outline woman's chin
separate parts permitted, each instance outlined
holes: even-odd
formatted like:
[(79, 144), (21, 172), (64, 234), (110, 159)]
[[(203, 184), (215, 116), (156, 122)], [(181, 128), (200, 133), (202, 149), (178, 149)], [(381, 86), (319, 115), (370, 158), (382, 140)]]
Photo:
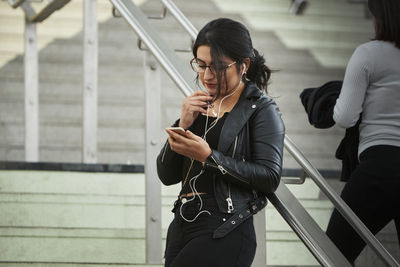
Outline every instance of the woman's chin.
[(217, 93), (217, 89), (215, 88), (216, 89), (212, 88), (209, 88), (207, 85), (206, 89), (209, 95), (211, 96), (215, 96)]

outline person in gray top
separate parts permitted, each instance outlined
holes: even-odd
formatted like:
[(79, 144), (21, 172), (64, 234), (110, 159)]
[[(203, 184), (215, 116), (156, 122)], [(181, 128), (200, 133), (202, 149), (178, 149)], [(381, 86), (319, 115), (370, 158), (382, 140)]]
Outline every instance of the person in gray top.
[[(368, 6), (372, 14), (376, 33), (375, 40), (368, 42), (357, 47), (350, 60), (347, 67), (341, 91), (334, 108), (334, 121), (340, 126), (347, 128), (354, 126), (361, 117), (359, 130), (360, 138), (358, 149), (359, 164), (351, 175), (341, 194), (342, 198), (370, 230), (373, 234), (377, 233), (393, 219), (396, 225), (398, 238), (400, 240), (400, 132), (400, 0), (368, 0)], [(352, 265), (366, 244), (335, 209), (330, 219), (327, 230), (327, 234)]]

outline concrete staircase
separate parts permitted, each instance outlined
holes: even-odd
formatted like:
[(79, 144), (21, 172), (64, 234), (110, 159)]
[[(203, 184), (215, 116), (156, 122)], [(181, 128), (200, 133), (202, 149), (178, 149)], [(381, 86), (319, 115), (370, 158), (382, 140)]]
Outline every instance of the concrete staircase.
[(145, 263), (144, 238), (143, 175), (65, 173), (55, 172), (2, 172), (0, 180), (2, 190), (1, 199), (1, 230), (0, 254), (1, 261), (67, 263)]
[(311, 54), (322, 66), (329, 67), (345, 68), (350, 57), (356, 46), (369, 40), (373, 37), (373, 30), (372, 21), (364, 17), (364, 4), (349, 3), (349, 1), (345, 0), (323, 1), (319, 0), (308, 0), (308, 5), (302, 16), (294, 16), (288, 13), (290, 1), (270, 0), (266, 1), (258, 0), (249, 0), (245, 6), (238, 0), (225, 1), (223, 0), (213, 0), (219, 8), (225, 12), (231, 12), (240, 14), (254, 29), (265, 31), (273, 31), (285, 45), (287, 47), (293, 49), (307, 49)]
[[(37, 26), (40, 51), (39, 58), (40, 96), (40, 160), (56, 162), (81, 162), (82, 76), (82, 2), (75, 0)], [(111, 6), (107, 0), (98, 1), (100, 22), (99, 27), (99, 122), (98, 161), (102, 163), (126, 163), (143, 164), (144, 117), (143, 106), (143, 53), (136, 46), (136, 37), (123, 19), (110, 18)], [(211, 1), (203, 1), (200, 6), (193, 1), (177, 1), (177, 4), (198, 29), (211, 19), (223, 16), (231, 17), (248, 24), (254, 40), (254, 46), (264, 54), (270, 67), (278, 71), (273, 75), (269, 91), (276, 99), (282, 111), (288, 134), (318, 168), (335, 169), (341, 167), (333, 155), (343, 133), (341, 129), (334, 128), (322, 131), (314, 129), (308, 123), (306, 115), (298, 97), (299, 93), (305, 88), (319, 85), (329, 80), (343, 78), (343, 68), (326, 68), (319, 63), (308, 50), (290, 49), (285, 45), (274, 31), (256, 29), (239, 14), (223, 12)], [(24, 125), (23, 102), (23, 59), (22, 54), (23, 18), (21, 10), (13, 10), (2, 0), (0, 8), (2, 14), (0, 28), (0, 52), (5, 60), (0, 69), (0, 160), (24, 160), (23, 137)], [(167, 76), (162, 74), (162, 128), (169, 125), (179, 116), (181, 103), (183, 96)], [(189, 46), (189, 37), (170, 15), (165, 20), (153, 22), (172, 47), (184, 48)], [(156, 15), (161, 12), (161, 4), (154, 0), (143, 3), (141, 7), (147, 15)], [(285, 156), (285, 166), (296, 169), (297, 165), (289, 156)], [(177, 56), (186, 62), (191, 58), (190, 54), (181, 53)]]
[[(14, 263), (32, 262), (38, 264), (51, 263), (56, 266), (66, 264), (92, 263), (93, 265), (110, 264), (145, 264), (145, 237), (144, 174), (118, 174), (36, 171), (0, 171), (0, 213), (0, 261)], [(266, 214), (266, 235), (268, 262), (269, 266), (281, 265), (318, 266), (312, 256), (271, 205), (269, 205)], [(307, 181), (303, 187), (291, 186), (294, 192), (322, 226), (325, 227), (331, 206), (327, 201), (315, 201), (319, 196), (317, 188)], [(172, 219), (171, 207), (179, 191), (179, 186), (163, 187), (162, 194), (162, 223), (164, 240), (168, 225)]]
[[(133, 174), (42, 171), (0, 171), (0, 262), (0, 266), (79, 266), (126, 265), (145, 266), (145, 237), (144, 174)], [(320, 266), (295, 234), (277, 212), (272, 205), (268, 205), (266, 211), (266, 228), (267, 262), (268, 266)], [(326, 229), (332, 205), (321, 196), (317, 187), (308, 178), (304, 185), (288, 185), (290, 189), (322, 229)], [(179, 186), (162, 187), (162, 225), (164, 243), (167, 228), (172, 218), (171, 207), (179, 191)], [(384, 241), (386, 246), (392, 254), (399, 258), (397, 243), (390, 225), (379, 235), (379, 239)], [(367, 248), (357, 266), (384, 266)]]
[[(104, 174), (0, 171), (0, 261), (11, 261), (0, 266), (84, 266), (90, 263), (95, 266), (109, 263), (143, 265), (145, 257), (144, 228), (144, 178), (142, 174)], [(363, 6), (349, 4), (344, 0), (311, 0), (304, 16), (292, 16), (288, 14), (290, 1), (274, 0), (248, 0), (245, 5), (237, 0), (206, 0), (201, 2), (190, 0), (177, 0), (176, 3), (198, 30), (211, 19), (224, 16), (244, 22), (249, 28), (256, 48), (264, 54), (271, 68), (277, 70), (273, 75), (269, 91), (279, 104), (288, 134), (317, 168), (324, 169), (340, 169), (340, 163), (334, 159), (334, 152), (344, 132), (336, 127), (326, 130), (318, 130), (310, 126), (298, 96), (304, 88), (318, 86), (328, 81), (343, 78), (345, 64), (356, 46), (371, 37), (371, 21), (363, 18)], [(82, 58), (82, 1), (73, 0), (68, 5), (37, 26), (39, 42), (40, 110), (40, 160), (54, 162), (81, 162)], [(137, 37), (122, 19), (111, 18), (111, 7), (108, 0), (98, 0), (99, 32), (99, 121), (98, 162), (144, 164), (143, 53), (136, 46)], [(6, 1), (0, 1), (0, 160), (24, 161), (23, 64), (23, 15), (21, 10), (12, 10)], [(314, 266), (318, 264), (272, 207), (267, 207), (267, 254), (269, 266)], [(301, 201), (324, 229), (329, 218), (331, 206), (311, 183), (304, 186), (292, 186)], [(166, 75), (162, 74), (162, 128), (171, 124), (179, 115), (183, 96)], [(172, 17), (168, 16), (164, 21), (152, 21), (172, 47), (180, 48), (189, 46), (189, 38)], [(172, 215), (169, 211), (178, 189), (174, 187), (163, 187), (163, 235)], [(158, 0), (136, 1), (147, 15), (158, 15), (162, 7)], [(392, 225), (381, 236), (396, 257), (400, 257)], [(359, 266), (380, 266), (370, 250), (366, 250)], [(299, 168), (287, 152), (284, 159), (284, 168)], [(177, 54), (179, 58), (188, 63), (191, 54)], [(340, 191), (341, 183), (333, 182)]]

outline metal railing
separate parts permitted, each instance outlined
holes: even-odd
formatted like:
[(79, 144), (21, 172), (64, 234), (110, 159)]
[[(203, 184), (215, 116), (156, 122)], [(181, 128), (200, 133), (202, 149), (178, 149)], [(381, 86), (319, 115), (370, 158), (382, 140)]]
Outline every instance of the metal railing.
[(354, 213), (349, 207), (333, 189), (329, 185), (319, 172), (307, 159), (304, 155), (295, 145), (287, 135), (285, 138), (285, 147), (302, 168), (307, 172), (309, 176), (325, 194), (331, 201), (335, 207), (354, 229), (366, 243), (372, 247), (372, 248), (381, 258), (388, 266), (400, 266), (400, 265), (393, 257), (383, 246), (369, 230), (365, 225)]
[(114, 6), (125, 19), (130, 26), (132, 27), (139, 37), (171, 78), (176, 84), (183, 94), (187, 95), (191, 94), (194, 83), (187, 79), (191, 74), (188, 69), (178, 64), (174, 64), (176, 57), (174, 51), (168, 46), (166, 41), (162, 39), (153, 27), (146, 26), (141, 22), (147, 20), (147, 17), (130, 1), (122, 1), (110, 0)]
[(25, 13), (27, 21), (32, 22), (41, 22), (50, 16), (51, 14), (60, 9), (68, 3), (71, 1), (69, 0), (56, 0), (48, 1), (50, 2), (41, 9), (42, 10), (37, 11), (33, 8), (31, 4), (32, 0), (8, 0), (9, 4), (14, 8), (16, 8), (21, 7), (22, 9)]
[[(278, 189), (274, 194), (270, 194), (269, 199), (319, 262), (324, 266), (351, 266), (348, 262), (337, 249), (326, 235), (304, 209), (284, 184), (281, 183)], [(151, 27), (147, 24), (146, 29), (140, 26), (146, 25), (144, 16), (138, 8), (129, 0), (110, 0), (115, 7), (131, 26), (153, 54), (163, 68), (168, 74), (185, 96), (189, 95), (192, 91), (191, 83), (192, 77), (184, 68), (178, 69), (179, 64), (175, 63), (177, 57), (171, 57), (173, 50), (166, 46), (164, 41), (160, 38), (158, 33)], [(369, 246), (370, 245), (388, 266), (400, 266), (396, 261), (359, 219), (347, 205), (327, 183), (318, 171), (306, 158), (290, 139), (288, 136), (285, 136), (285, 148), (308, 174), (317, 185), (328, 197), (339, 211), (353, 227)], [(196, 38), (198, 32), (171, 0), (161, 0), (163, 4), (174, 17), (186, 30), (193, 40)]]

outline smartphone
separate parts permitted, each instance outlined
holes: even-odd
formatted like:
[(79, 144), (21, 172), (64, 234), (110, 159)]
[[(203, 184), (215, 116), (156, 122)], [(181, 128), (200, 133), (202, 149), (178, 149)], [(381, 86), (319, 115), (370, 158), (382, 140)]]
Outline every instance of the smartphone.
[(181, 127), (167, 127), (166, 129), (170, 130), (182, 135), (185, 135), (186, 132), (185, 129), (184, 129)]

